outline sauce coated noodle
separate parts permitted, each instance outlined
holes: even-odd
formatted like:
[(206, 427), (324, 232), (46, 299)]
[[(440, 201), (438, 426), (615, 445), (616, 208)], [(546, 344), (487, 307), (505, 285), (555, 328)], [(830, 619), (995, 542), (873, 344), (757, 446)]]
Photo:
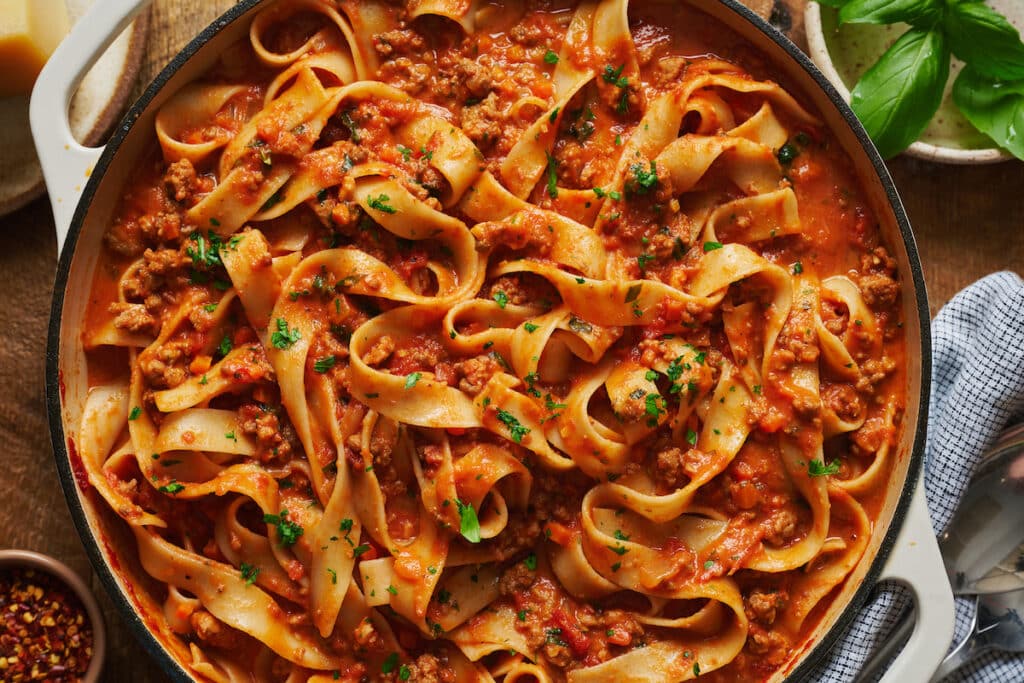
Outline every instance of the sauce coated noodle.
[(288, 0), (266, 4), (254, 18), (247, 41), (226, 51), (210, 74), (175, 93), (156, 117), (158, 149), (142, 163), (108, 232), (85, 334), (93, 382), (78, 442), (90, 482), (134, 533), (142, 566), (160, 585), (166, 623), (195, 674), (210, 680), (655, 681), (765, 679), (792, 658), (864, 551), (885, 483), (902, 409), (900, 314), (894, 268), (845, 158), (815, 115), (771, 79), (754, 53), (694, 9), (621, 0), (530, 5), (421, 0), (403, 3)]

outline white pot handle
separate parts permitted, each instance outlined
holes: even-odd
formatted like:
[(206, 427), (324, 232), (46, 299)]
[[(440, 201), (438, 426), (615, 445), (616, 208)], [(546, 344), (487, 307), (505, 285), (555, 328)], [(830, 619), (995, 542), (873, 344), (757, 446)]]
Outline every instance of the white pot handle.
[(102, 0), (94, 3), (90, 9), (74, 26), (71, 32), (57, 48), (42, 70), (33, 89), (30, 107), (30, 124), (38, 156), (50, 198), (56, 226), (58, 253), (62, 250), (79, 198), (95, 163), (104, 148), (86, 148), (76, 141), (71, 131), (68, 116), (71, 99), (83, 77), (104, 51), (150, 0)]
[(929, 681), (946, 654), (953, 636), (954, 624), (954, 600), (928, 511), (922, 477), (918, 481), (903, 525), (879, 581), (889, 580), (900, 584), (911, 590), (916, 604), (914, 630), (909, 640), (882, 678), (880, 683), (912, 683)]

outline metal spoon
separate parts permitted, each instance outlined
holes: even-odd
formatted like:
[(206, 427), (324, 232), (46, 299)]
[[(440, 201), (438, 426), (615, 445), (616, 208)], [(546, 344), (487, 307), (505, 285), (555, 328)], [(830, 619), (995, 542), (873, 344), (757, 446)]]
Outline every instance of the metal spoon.
[[(1024, 507), (1024, 423), (1004, 432), (991, 451), (984, 456), (947, 530), (939, 538), (940, 549), (954, 593), (960, 595), (982, 594), (1024, 588), (1024, 563), (1021, 559), (1024, 552)], [(909, 610), (882, 646), (873, 653), (855, 679), (855, 683), (871, 681), (903, 647), (913, 631), (915, 622), (913, 610)], [(987, 597), (979, 601), (978, 605), (989, 604)], [(949, 671), (962, 664), (964, 660), (959, 660)], [(969, 641), (969, 637), (954, 653)]]
[(998, 650), (1015, 653), (1024, 652), (1024, 590), (976, 596), (975, 610), (970, 633), (943, 661), (933, 675), (930, 681), (938, 681), (952, 673), (971, 659), (989, 650)]
[(941, 551), (952, 588), (956, 595), (987, 594), (1024, 588), (1024, 561), (1022, 555), (1024, 508), (1024, 425), (1019, 425), (1004, 434), (990, 453), (983, 459), (948, 528), (939, 538)]

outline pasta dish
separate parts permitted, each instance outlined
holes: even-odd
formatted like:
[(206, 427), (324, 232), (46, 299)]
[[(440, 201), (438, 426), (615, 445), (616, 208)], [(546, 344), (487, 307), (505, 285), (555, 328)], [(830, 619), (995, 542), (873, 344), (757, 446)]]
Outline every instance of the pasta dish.
[(213, 681), (604, 681), (765, 680), (794, 660), (866, 549), (890, 470), (905, 399), (899, 279), (847, 157), (823, 124), (751, 47), (696, 9), (652, 1), (283, 0), (260, 5), (246, 39), (219, 54), (215, 65), (160, 105), (150, 152), (138, 161), (104, 237), (84, 330), (91, 387), (77, 441), (83, 487), (101, 497), (132, 534), (148, 581), (136, 587), (164, 607), (155, 629), (198, 678)]

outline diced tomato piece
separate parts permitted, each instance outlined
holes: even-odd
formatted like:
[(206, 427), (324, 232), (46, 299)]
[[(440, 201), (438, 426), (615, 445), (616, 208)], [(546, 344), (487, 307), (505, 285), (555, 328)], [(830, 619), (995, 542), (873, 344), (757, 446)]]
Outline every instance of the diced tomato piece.
[(554, 542), (563, 547), (568, 546), (572, 538), (572, 533), (570, 529), (561, 523), (554, 521), (549, 521), (545, 527), (545, 535)]
[(561, 637), (568, 645), (575, 655), (582, 656), (589, 650), (591, 640), (566, 613), (560, 609), (556, 609), (552, 615), (552, 622), (561, 629)]

